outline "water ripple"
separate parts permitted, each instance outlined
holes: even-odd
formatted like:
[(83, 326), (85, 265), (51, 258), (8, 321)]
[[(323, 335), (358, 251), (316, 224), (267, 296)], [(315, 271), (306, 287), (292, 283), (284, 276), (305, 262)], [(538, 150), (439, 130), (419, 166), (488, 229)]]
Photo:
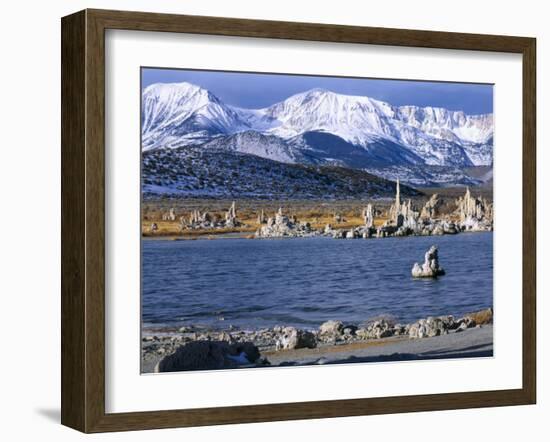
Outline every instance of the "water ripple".
[[(149, 324), (176, 325), (198, 323), (224, 328), (231, 324), (245, 328), (257, 328), (282, 324), (303, 327), (317, 326), (327, 319), (338, 319), (359, 323), (378, 315), (392, 315), (400, 322), (409, 322), (428, 315), (459, 314), (493, 305), (492, 233), (480, 233), (438, 237), (418, 237), (344, 241), (322, 238), (264, 241), (240, 240), (192, 241), (143, 241), (142, 270), (142, 303), (143, 321)], [(423, 259), (424, 253), (431, 244), (439, 245), (441, 263), (448, 273), (437, 280), (413, 280), (410, 275), (412, 264)]]

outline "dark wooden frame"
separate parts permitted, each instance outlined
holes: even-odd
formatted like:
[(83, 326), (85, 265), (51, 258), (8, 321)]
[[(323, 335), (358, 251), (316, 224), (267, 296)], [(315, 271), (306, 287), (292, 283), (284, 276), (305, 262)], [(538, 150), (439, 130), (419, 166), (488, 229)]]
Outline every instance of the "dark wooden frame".
[[(536, 40), (532, 38), (331, 25), (99, 10), (85, 10), (62, 18), (62, 368), (62, 423), (84, 432), (97, 432), (317, 418), (528, 404), (536, 402), (536, 101)], [(520, 389), (292, 403), (248, 406), (109, 414), (105, 413), (105, 271), (104, 267), (105, 235), (105, 82), (105, 29), (152, 31), (383, 45), (517, 53), (523, 56), (523, 376), (523, 385)]]

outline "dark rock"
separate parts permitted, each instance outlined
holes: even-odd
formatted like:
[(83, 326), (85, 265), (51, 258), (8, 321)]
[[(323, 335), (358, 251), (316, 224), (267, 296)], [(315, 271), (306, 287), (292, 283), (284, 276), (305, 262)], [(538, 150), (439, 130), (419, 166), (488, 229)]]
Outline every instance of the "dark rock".
[(355, 335), (358, 328), (357, 326), (351, 324), (349, 325), (345, 325), (342, 330), (343, 334), (348, 335)]
[(236, 368), (240, 366), (253, 364), (259, 359), (260, 355), (258, 348), (250, 342), (230, 344), (226, 342), (216, 341), (194, 341), (178, 347), (174, 353), (163, 358), (157, 366), (156, 371), (161, 372), (172, 372), (194, 370), (206, 370)]

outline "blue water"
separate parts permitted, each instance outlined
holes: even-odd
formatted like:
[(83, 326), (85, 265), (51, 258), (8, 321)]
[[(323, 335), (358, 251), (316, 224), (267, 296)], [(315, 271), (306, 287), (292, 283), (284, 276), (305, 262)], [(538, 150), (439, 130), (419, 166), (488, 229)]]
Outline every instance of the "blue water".
[[(472, 233), (437, 237), (416, 237), (361, 240), (337, 240), (326, 238), (267, 240), (228, 239), (185, 241), (166, 241), (144, 240), (142, 244), (142, 317), (144, 326), (166, 326), (199, 325), (223, 329), (233, 325), (247, 330), (284, 324), (313, 329), (329, 318), (358, 323), (380, 315), (391, 315), (399, 322), (409, 322), (432, 315), (458, 315), (492, 306), (493, 292), (493, 233)], [(423, 261), (424, 253), (433, 243), (439, 247), (440, 263), (448, 274), (435, 280), (414, 280), (409, 272), (414, 262)]]

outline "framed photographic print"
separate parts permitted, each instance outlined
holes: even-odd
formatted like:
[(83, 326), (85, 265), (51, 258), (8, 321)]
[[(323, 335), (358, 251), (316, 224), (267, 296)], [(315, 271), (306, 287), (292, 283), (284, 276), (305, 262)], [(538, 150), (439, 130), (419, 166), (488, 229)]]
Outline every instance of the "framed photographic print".
[(529, 404), (536, 399), (535, 292), (536, 275), (535, 40), (530, 38), (95, 10), (84, 10), (62, 19), (62, 423), (85, 432), (96, 432)]

